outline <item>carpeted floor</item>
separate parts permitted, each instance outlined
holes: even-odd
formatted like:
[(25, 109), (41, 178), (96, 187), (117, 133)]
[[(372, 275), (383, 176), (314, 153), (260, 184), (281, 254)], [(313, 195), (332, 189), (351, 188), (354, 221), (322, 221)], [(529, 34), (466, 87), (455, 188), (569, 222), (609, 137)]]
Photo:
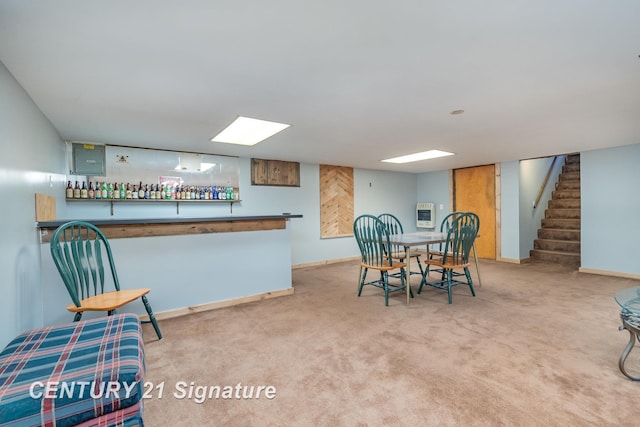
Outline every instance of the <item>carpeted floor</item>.
[[(381, 290), (367, 286), (359, 299), (356, 295), (357, 261), (293, 270), (294, 295), (160, 321), (165, 340), (157, 342), (150, 326), (145, 325), (148, 398), (145, 402), (144, 417), (147, 426), (472, 426), (633, 426), (638, 425), (640, 385), (625, 378), (618, 369), (618, 358), (630, 335), (620, 330), (619, 309), (613, 298), (617, 290), (640, 285), (640, 281), (579, 273), (561, 266), (532, 263), (515, 265), (482, 260), (481, 269), (483, 282), (474, 299), (466, 286), (455, 287), (452, 305), (448, 305), (446, 292), (428, 287), (406, 307), (404, 294), (396, 293), (386, 308)], [(640, 348), (631, 353), (628, 365), (640, 368)], [(229, 286), (212, 281), (204, 286)], [(413, 277), (414, 291), (419, 278)]]

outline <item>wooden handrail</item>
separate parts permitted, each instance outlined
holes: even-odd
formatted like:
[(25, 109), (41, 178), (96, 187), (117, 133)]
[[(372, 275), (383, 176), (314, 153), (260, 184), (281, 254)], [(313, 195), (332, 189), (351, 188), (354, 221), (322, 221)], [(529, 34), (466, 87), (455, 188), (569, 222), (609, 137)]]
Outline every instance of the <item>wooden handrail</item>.
[(533, 209), (537, 208), (537, 206), (540, 200), (545, 187), (546, 187), (548, 181), (552, 172), (555, 163), (558, 158), (558, 156), (554, 156), (553, 160), (550, 166), (543, 183), (542, 183), (537, 195), (536, 199), (533, 204)]

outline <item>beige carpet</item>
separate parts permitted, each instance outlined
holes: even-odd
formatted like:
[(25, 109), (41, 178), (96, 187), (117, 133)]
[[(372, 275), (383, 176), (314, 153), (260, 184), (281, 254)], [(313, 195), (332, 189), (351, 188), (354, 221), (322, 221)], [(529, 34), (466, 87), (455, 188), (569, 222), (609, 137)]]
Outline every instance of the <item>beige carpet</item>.
[[(144, 417), (148, 426), (444, 426), (497, 425), (514, 426), (636, 426), (640, 420), (640, 385), (625, 378), (618, 369), (618, 358), (630, 335), (620, 330), (619, 309), (613, 298), (617, 290), (640, 285), (639, 281), (579, 273), (559, 266), (533, 263), (520, 265), (481, 261), (483, 285), (472, 298), (467, 287), (457, 286), (450, 306), (445, 292), (430, 287), (406, 306), (404, 294), (395, 294), (386, 308), (381, 290), (367, 286), (359, 299), (356, 295), (357, 262), (293, 270), (294, 295), (159, 322), (166, 339), (157, 342), (150, 326), (145, 324), (147, 380), (156, 388), (145, 402)], [(215, 386), (234, 390), (228, 399), (181, 397), (180, 381), (215, 392)], [(242, 399), (243, 386), (275, 386), (275, 398)], [(640, 370), (640, 345), (628, 360)], [(208, 286), (234, 286), (230, 283), (216, 283), (214, 274)]]

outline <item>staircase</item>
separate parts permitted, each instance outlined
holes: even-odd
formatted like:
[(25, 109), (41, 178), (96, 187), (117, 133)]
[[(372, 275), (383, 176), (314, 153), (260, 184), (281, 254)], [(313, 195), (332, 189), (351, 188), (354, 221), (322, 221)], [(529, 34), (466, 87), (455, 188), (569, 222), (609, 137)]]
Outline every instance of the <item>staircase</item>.
[(548, 204), (548, 208), (545, 212), (545, 217), (542, 221), (542, 226), (538, 231), (538, 239), (534, 240), (534, 249), (530, 251), (530, 259), (538, 261), (558, 263), (578, 268), (580, 264), (580, 159), (580, 154), (573, 154), (567, 156), (551, 199)]

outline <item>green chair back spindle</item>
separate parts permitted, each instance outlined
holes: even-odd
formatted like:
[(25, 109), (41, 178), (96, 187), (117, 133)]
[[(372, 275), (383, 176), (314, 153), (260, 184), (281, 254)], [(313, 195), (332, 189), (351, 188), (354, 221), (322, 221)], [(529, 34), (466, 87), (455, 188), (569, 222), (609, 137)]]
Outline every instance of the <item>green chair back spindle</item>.
[(53, 234), (50, 245), (51, 252), (54, 263), (71, 298), (72, 302), (66, 309), (75, 313), (74, 321), (80, 320), (84, 311), (106, 311), (108, 315), (115, 314), (117, 309), (137, 299), (141, 299), (144, 306), (149, 316), (149, 320), (142, 323), (151, 323), (159, 339), (162, 339), (162, 335), (146, 295), (151, 291), (147, 288), (121, 290), (111, 248), (108, 240), (102, 231), (91, 223), (80, 221), (70, 221), (60, 226)]
[(112, 279), (113, 286), (116, 291), (121, 290), (109, 243), (101, 230), (89, 223), (78, 221), (58, 228), (52, 237), (51, 251), (54, 261), (73, 302), (77, 307), (81, 307), (81, 300), (104, 293), (105, 289), (105, 272), (103, 258), (107, 259)]

